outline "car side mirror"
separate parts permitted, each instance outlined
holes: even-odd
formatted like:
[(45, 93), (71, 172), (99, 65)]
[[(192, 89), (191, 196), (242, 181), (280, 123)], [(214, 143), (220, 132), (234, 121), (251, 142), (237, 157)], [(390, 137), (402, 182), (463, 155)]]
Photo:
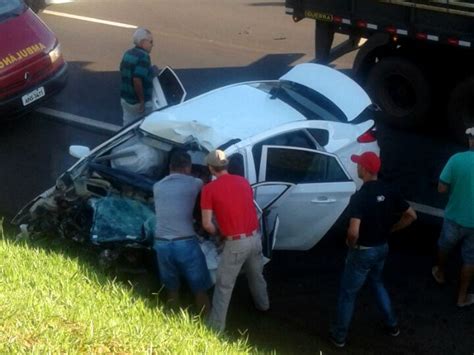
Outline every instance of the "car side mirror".
[(69, 154), (74, 157), (80, 159), (90, 154), (90, 148), (85, 146), (77, 145), (71, 145), (69, 148)]

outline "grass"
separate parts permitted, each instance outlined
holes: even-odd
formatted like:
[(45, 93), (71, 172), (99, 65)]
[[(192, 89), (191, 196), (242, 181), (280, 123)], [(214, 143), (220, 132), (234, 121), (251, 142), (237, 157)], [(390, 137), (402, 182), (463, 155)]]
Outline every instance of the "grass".
[(0, 221), (0, 353), (118, 353), (189, 354), (200, 353), (217, 354), (252, 353), (258, 351), (249, 346), (245, 338), (231, 340), (218, 336), (203, 326), (198, 316), (185, 311), (170, 312), (163, 306), (157, 294), (144, 297), (137, 293), (132, 283), (124, 283), (101, 271), (92, 254), (80, 248), (74, 243), (63, 240), (42, 239), (38, 240), (17, 240), (8, 232), (4, 232), (1, 218)]

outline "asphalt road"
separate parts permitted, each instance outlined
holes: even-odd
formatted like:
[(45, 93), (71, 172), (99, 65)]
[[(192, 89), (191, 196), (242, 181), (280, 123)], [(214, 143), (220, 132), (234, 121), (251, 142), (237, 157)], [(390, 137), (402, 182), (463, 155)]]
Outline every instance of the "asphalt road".
[[(311, 36), (314, 25), (310, 22), (295, 25), (289, 16), (285, 15), (282, 2), (260, 1), (190, 1), (186, 0), (170, 1), (95, 1), (79, 0), (73, 3), (51, 6), (47, 10), (75, 14), (149, 28), (154, 35), (155, 46), (151, 54), (152, 62), (161, 67), (168, 65), (174, 68), (181, 79), (190, 96), (233, 82), (255, 79), (275, 78), (286, 72), (290, 65), (312, 59), (313, 47)], [(119, 77), (118, 68), (123, 52), (131, 46), (131, 39), (134, 29), (130, 29), (77, 20), (52, 15), (45, 12), (42, 17), (59, 37), (65, 57), (71, 66), (69, 86), (51, 105), (59, 110), (113, 123), (120, 123), (121, 111), (118, 100), (119, 94)]]
[[(155, 41), (152, 59), (159, 67), (169, 65), (176, 70), (190, 97), (231, 82), (278, 77), (296, 63), (313, 60), (313, 23), (309, 21), (294, 24), (284, 12), (284, 1), (206, 0), (141, 0), (77, 0), (73, 3), (49, 6), (46, 10), (72, 14), (146, 27), (154, 33)], [(347, 353), (445, 353), (472, 354), (474, 350), (473, 310), (458, 311), (453, 307), (456, 284), (453, 280), (445, 289), (438, 289), (429, 276), (439, 223), (424, 219), (392, 242), (392, 252), (387, 264), (387, 278), (402, 325), (402, 335), (396, 339), (387, 339), (376, 327), (377, 314), (369, 294), (363, 292), (360, 297), (351, 340)], [(250, 324), (239, 316), (239, 311), (249, 303), (245, 287), (239, 287), (232, 303), (230, 325), (236, 329), (249, 327), (251, 343), (285, 353), (315, 353), (320, 349), (334, 351), (324, 341), (335, 304), (337, 285), (345, 251), (341, 241), (343, 232), (336, 230), (311, 251), (302, 253), (278, 252), (266, 271), (273, 305), (272, 311), (260, 321)], [(45, 12), (40, 15), (60, 39), (64, 54), (70, 65), (69, 83), (66, 89), (46, 106), (58, 111), (116, 125), (121, 123), (121, 111), (118, 100), (119, 78), (117, 68), (123, 51), (130, 47), (131, 29), (62, 17)], [(21, 206), (53, 184), (57, 175), (75, 161), (67, 153), (70, 144), (81, 144), (93, 147), (107, 138), (107, 134), (64, 123), (58, 118), (34, 113), (22, 119), (2, 124), (0, 132), (0, 183), (0, 214), (11, 217)], [(449, 155), (463, 148), (451, 143), (441, 131), (409, 133), (378, 125), (384, 178), (396, 181), (410, 200), (441, 208), (445, 201), (435, 193), (438, 174)], [(353, 53), (335, 62), (336, 68), (345, 70), (349, 69)], [(454, 262), (452, 277), (457, 266)]]

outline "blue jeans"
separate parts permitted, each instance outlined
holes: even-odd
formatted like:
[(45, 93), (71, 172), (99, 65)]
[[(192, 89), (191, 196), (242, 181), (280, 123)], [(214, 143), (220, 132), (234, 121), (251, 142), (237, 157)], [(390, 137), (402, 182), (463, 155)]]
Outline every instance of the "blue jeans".
[(171, 291), (177, 291), (180, 286), (180, 278), (183, 277), (187, 282), (193, 293), (205, 291), (212, 286), (212, 281), (210, 277), (204, 254), (201, 249), (197, 238), (183, 240), (171, 241), (154, 240), (154, 249), (156, 252), (160, 277), (161, 281), (165, 288)]
[(382, 245), (363, 250), (353, 249), (349, 249), (346, 259), (345, 267), (341, 282), (337, 308), (337, 315), (334, 326), (331, 331), (333, 337), (337, 340), (343, 342), (346, 340), (354, 309), (355, 300), (359, 291), (367, 279), (376, 296), (377, 304), (384, 317), (386, 325), (392, 327), (397, 325), (397, 320), (392, 308), (389, 296), (383, 284), (382, 275), (385, 259), (388, 252), (388, 244)]
[(440, 239), (439, 237), (438, 244), (439, 248), (445, 253), (449, 253), (455, 246), (461, 243), (461, 251), (462, 257), (464, 264), (470, 265), (474, 265), (474, 228), (463, 227), (455, 222), (445, 218), (443, 224)]

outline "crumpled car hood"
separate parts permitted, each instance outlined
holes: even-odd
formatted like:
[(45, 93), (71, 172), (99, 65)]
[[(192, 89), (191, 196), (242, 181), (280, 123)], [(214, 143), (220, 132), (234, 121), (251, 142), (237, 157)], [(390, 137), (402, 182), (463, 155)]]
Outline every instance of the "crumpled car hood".
[[(144, 121), (139, 128), (154, 136), (183, 145), (188, 143), (195, 142), (207, 150), (210, 151), (218, 147), (220, 142), (227, 139), (220, 133), (219, 133), (213, 128), (196, 121), (179, 121), (168, 119), (166, 119), (166, 115), (163, 111), (160, 115), (151, 116), (144, 120)], [(229, 141), (233, 137), (227, 137)]]

